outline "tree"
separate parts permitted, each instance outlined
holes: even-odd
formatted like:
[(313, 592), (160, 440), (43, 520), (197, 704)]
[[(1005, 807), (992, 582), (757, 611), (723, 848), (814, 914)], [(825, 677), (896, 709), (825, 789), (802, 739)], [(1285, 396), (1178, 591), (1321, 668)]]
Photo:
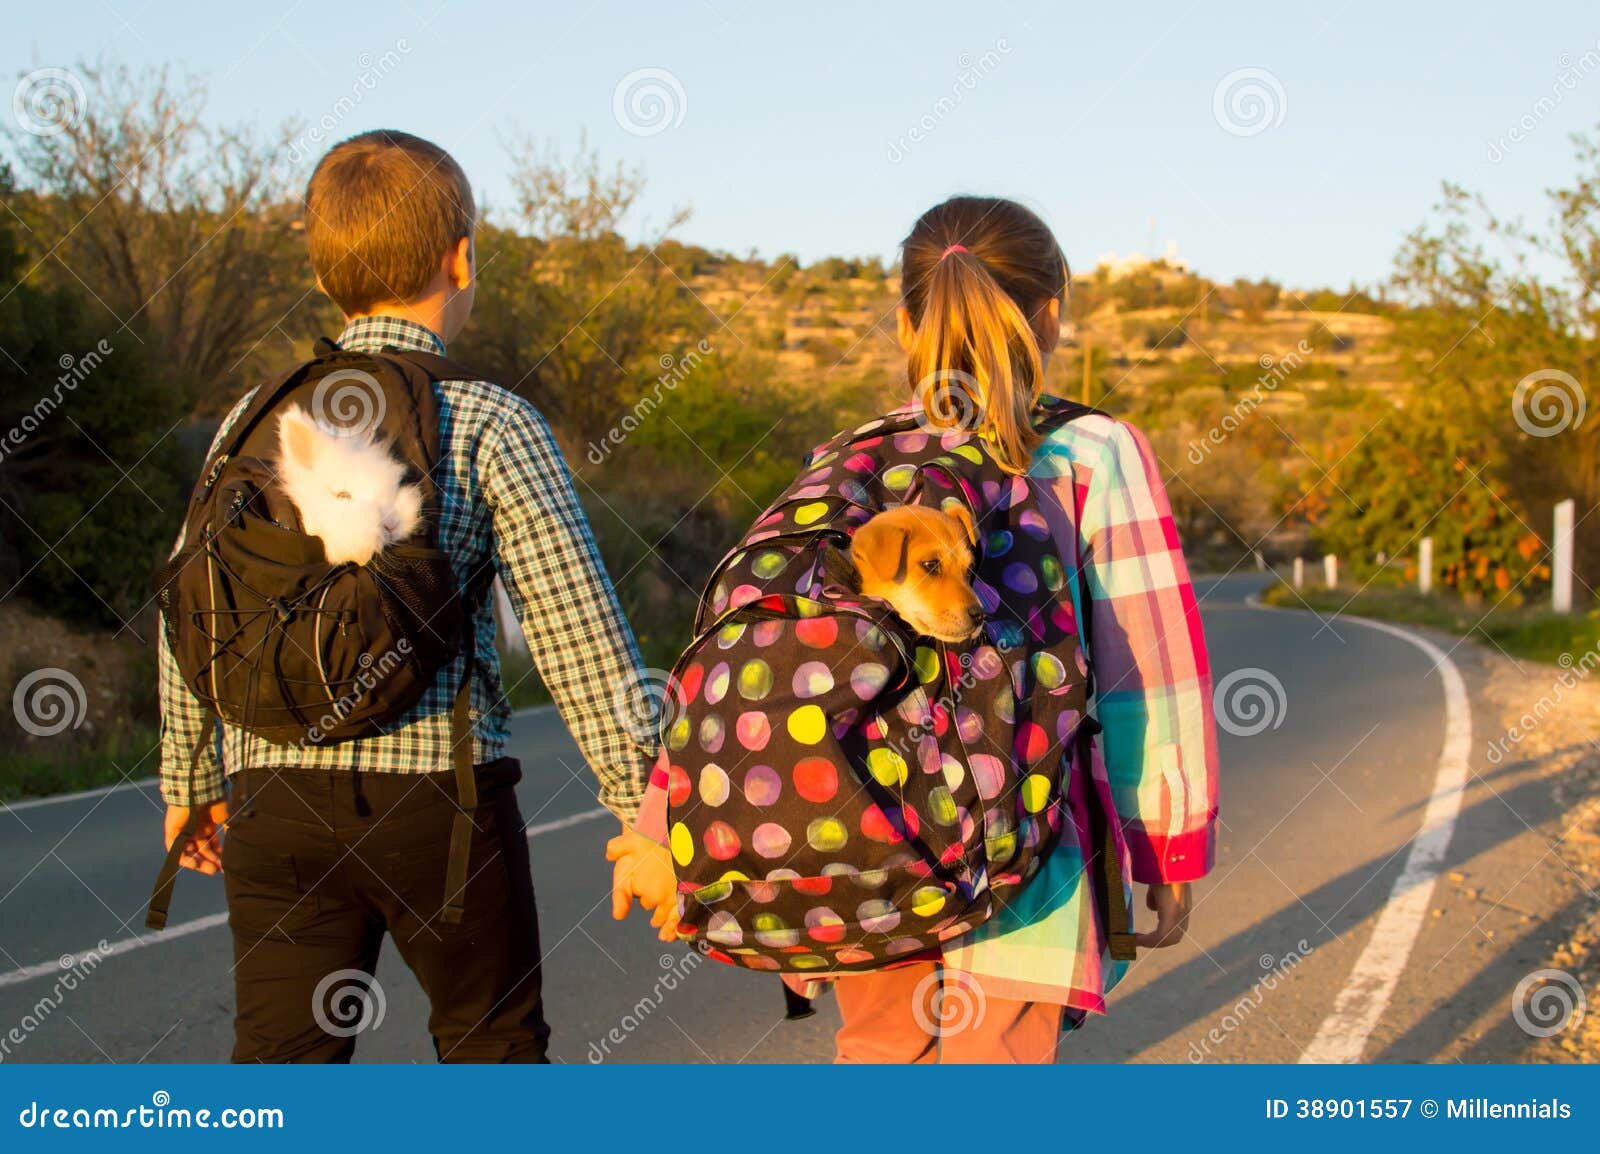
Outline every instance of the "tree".
[(1264, 320), (1266, 312), (1276, 306), (1281, 294), (1280, 286), (1268, 279), (1253, 282), (1242, 278), (1234, 281), (1233, 285), (1223, 291), (1225, 302), (1237, 310), (1245, 321), (1251, 324), (1259, 324)]
[(7, 207), (27, 224), (27, 277), (88, 295), (103, 320), (150, 340), (154, 357), (185, 397), (213, 399), (212, 408), (223, 408), (263, 371), (267, 357), (283, 360), (288, 342), (309, 332), (319, 304), (301, 240), (290, 125), (266, 143), (247, 128), (217, 128), (204, 121), (205, 88), (193, 79), (174, 80), (166, 69), (134, 75), (125, 67), (83, 66), (46, 125), (24, 120), (6, 134), (20, 191), (7, 193)]
[[(714, 345), (722, 335), (719, 321), (688, 289), (694, 254), (681, 246), (629, 242), (618, 229), (636, 205), (644, 183), (638, 171), (605, 165), (585, 144), (565, 160), (553, 147), (513, 144), (516, 211), (509, 225), (483, 225), (476, 240), (480, 287), (473, 318), (455, 346), (465, 360), (532, 400), (567, 438), (584, 443), (602, 435), (651, 390), (685, 350), (708, 336)], [(681, 210), (668, 217), (669, 229), (687, 218)]]
[[(1451, 419), (1449, 399), (1423, 393), (1397, 413), (1384, 406), (1368, 410), (1369, 426), (1343, 454), (1337, 475), (1319, 479), (1307, 498), (1318, 539), (1327, 550), (1340, 556), (1355, 579), (1364, 580), (1376, 571), (1375, 555), (1414, 559), (1422, 535), (1434, 538), (1434, 562), (1439, 583), (1476, 602), (1486, 597), (1518, 605), (1525, 595), (1528, 581), (1548, 577), (1536, 534), (1530, 532), (1509, 500), (1511, 488), (1503, 462), (1483, 454), (1476, 430)], [(1416, 577), (1414, 561), (1401, 571), (1408, 581)]]
[[(22, 281), (0, 305), (0, 467), (0, 598), (18, 590), (56, 615), (81, 623), (122, 627), (148, 603), (150, 578), (176, 533), (190, 471), (176, 431), (185, 418), (184, 405), (155, 366), (140, 333), (109, 325), (85, 293)], [(0, 216), (0, 280), (14, 284), (24, 260), (10, 217)], [(0, 167), (0, 197), (12, 193), (9, 171)]]
[[(1461, 439), (1466, 459), (1505, 461), (1506, 504), (1529, 525), (1544, 533), (1555, 501), (1576, 497), (1581, 519), (1600, 502), (1600, 419), (1587, 411), (1600, 361), (1600, 330), (1596, 330), (1600, 287), (1600, 147), (1592, 137), (1574, 137), (1579, 171), (1570, 186), (1550, 192), (1551, 216), (1542, 232), (1497, 217), (1480, 197), (1447, 183), (1438, 226), (1419, 228), (1408, 239), (1398, 258), (1394, 285), (1411, 308), (1397, 314), (1395, 340), (1417, 389), (1441, 401), (1432, 411)], [(1578, 533), (1577, 550), (1580, 578), (1591, 588), (1600, 583), (1600, 534)]]

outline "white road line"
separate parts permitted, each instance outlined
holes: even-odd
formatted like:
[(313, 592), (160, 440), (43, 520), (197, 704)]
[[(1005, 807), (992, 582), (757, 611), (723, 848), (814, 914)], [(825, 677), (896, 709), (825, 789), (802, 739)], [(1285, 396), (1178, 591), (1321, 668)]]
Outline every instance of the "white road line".
[(526, 827), (525, 835), (530, 840), (543, 834), (575, 826), (610, 814), (609, 810), (602, 807), (598, 807), (564, 817)]
[(94, 959), (96, 965), (105, 958), (118, 955), (147, 946), (188, 936), (227, 924), (227, 913), (220, 913), (169, 927), (159, 935), (137, 936), (74, 954), (64, 955), (59, 959), (29, 966), (0, 975), (0, 987), (22, 983), (35, 978), (64, 973), (82, 964), (87, 960)]
[[(228, 915), (224, 912), (173, 925), (161, 932), (135, 936), (70, 955), (63, 955), (60, 959), (36, 964), (0, 974), (0, 988), (71, 970), (88, 959), (103, 959), (171, 941), (226, 925)], [(530, 841), (541, 835), (573, 827), (611, 814), (608, 809), (597, 808), (528, 826), (524, 833)]]
[[(1469, 699), (1459, 669), (1446, 653), (1424, 637), (1385, 622), (1345, 615), (1340, 620), (1378, 630), (1408, 642), (1427, 656), (1440, 676), (1445, 698), (1445, 733), (1431, 794), (1402, 870), (1364, 948), (1331, 1011), (1300, 1058), (1301, 1063), (1359, 1063), (1371, 1035), (1388, 1006), (1426, 918), (1437, 879), (1453, 835), (1469, 774), (1468, 760), (1471, 743), (1471, 715)], [(1247, 603), (1256, 609), (1276, 609), (1252, 598)]]
[[(0, 814), (87, 799), (113, 793), (156, 786), (159, 782), (157, 777), (146, 777), (113, 785), (71, 793), (35, 798), (0, 804)], [(513, 718), (539, 715), (554, 710), (554, 705), (546, 704), (513, 711)]]
[(29, 799), (0, 804), (0, 814), (99, 797), (108, 794), (156, 786), (157, 778), (150, 777), (127, 781), (117, 784), (76, 792)]

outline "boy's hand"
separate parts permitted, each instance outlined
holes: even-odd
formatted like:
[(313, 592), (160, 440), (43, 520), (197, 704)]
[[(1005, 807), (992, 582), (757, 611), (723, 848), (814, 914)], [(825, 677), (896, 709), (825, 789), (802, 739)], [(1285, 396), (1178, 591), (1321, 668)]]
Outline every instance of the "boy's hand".
[[(188, 839), (180, 858), (181, 866), (209, 875), (222, 873), (221, 848), (221, 828), (229, 816), (228, 804), (225, 798), (203, 806), (195, 831)], [(167, 806), (164, 819), (164, 847), (170, 849), (176, 839), (184, 833), (192, 813), (189, 807)]]
[(678, 908), (675, 871), (667, 848), (636, 832), (626, 829), (623, 833), (609, 841), (606, 848), (607, 859), (613, 862), (612, 914), (617, 921), (626, 918), (635, 896), (646, 910), (654, 911), (651, 920), (662, 942), (677, 941)]
[(1148, 888), (1146, 902), (1148, 908), (1157, 913), (1158, 919), (1156, 928), (1152, 931), (1135, 934), (1137, 944), (1144, 948), (1160, 948), (1177, 944), (1185, 936), (1191, 907), (1191, 891), (1188, 883), (1151, 884)]

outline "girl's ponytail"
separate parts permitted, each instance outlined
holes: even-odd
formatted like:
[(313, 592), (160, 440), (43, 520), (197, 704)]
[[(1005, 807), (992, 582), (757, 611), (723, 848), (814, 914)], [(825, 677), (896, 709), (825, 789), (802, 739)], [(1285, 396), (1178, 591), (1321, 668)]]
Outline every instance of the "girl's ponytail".
[(1037, 216), (1014, 202), (961, 196), (941, 204), (920, 219), (902, 246), (903, 304), (916, 331), (908, 350), (908, 375), (916, 399), (935, 426), (971, 428), (987, 439), (1000, 465), (1014, 474), (1026, 471), (1039, 438), (1031, 417), (1043, 387), (1043, 363), (1030, 314), (1065, 296), (1068, 275), (1064, 256), (1049, 230)]

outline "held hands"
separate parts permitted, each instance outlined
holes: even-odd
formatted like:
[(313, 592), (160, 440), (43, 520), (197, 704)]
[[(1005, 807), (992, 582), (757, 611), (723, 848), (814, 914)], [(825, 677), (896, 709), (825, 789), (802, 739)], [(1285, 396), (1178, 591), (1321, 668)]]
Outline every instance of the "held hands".
[[(222, 870), (221, 849), (221, 828), (229, 816), (227, 800), (218, 800), (202, 807), (194, 833), (187, 838), (180, 860), (181, 866), (208, 875), (220, 874)], [(167, 806), (164, 818), (164, 847), (170, 849), (177, 838), (183, 836), (190, 819), (191, 811), (189, 807)]]
[(636, 896), (646, 910), (654, 911), (650, 920), (662, 942), (676, 942), (678, 918), (675, 872), (667, 848), (640, 834), (625, 828), (623, 833), (607, 842), (606, 857), (613, 862), (612, 916), (619, 921), (625, 919)]
[(1136, 943), (1143, 948), (1160, 948), (1175, 945), (1183, 939), (1186, 933), (1191, 907), (1191, 891), (1188, 882), (1151, 884), (1147, 889), (1146, 906), (1157, 914), (1157, 924), (1154, 930), (1135, 934)]

